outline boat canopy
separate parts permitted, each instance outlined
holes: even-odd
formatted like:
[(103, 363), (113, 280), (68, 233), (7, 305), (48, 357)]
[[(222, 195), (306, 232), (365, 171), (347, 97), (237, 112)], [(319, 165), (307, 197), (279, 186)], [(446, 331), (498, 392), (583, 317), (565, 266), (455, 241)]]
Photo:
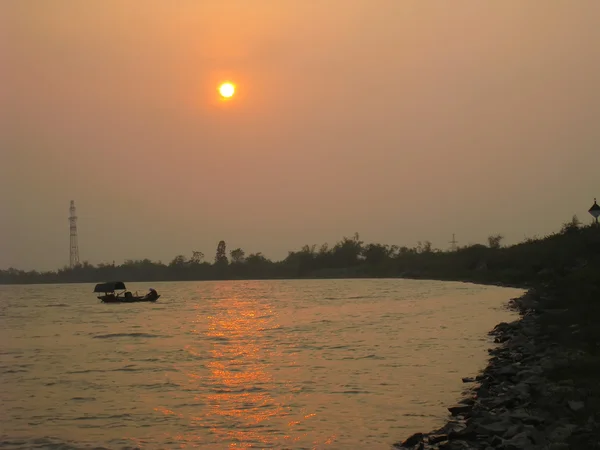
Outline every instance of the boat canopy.
[(101, 283), (96, 285), (93, 292), (96, 293), (106, 293), (113, 292), (117, 290), (126, 290), (125, 284), (124, 283), (120, 281), (115, 281), (117, 282), (113, 282)]

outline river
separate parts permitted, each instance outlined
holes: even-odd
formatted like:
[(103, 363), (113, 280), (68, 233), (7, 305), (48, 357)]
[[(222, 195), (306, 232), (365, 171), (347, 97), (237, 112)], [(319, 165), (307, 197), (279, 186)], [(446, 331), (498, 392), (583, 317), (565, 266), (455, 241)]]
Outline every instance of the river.
[(465, 387), (460, 377), (473, 375), (485, 366), (491, 344), (487, 332), (499, 322), (513, 320), (517, 316), (504, 308), (508, 300), (521, 294), (523, 290), (460, 283), (390, 279), (369, 280), (318, 280), (199, 282), (133, 284), (127, 288), (143, 292), (152, 286), (162, 295), (157, 303), (103, 304), (92, 294), (93, 284), (0, 286), (1, 449), (37, 449), (130, 448), (153, 449), (190, 448), (386, 449), (416, 431), (428, 430), (443, 424), (448, 406), (457, 401)]

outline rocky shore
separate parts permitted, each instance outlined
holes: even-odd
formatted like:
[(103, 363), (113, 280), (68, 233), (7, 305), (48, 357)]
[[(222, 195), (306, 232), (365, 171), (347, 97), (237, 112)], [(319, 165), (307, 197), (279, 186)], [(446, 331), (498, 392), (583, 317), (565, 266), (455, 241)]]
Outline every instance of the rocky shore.
[[(550, 291), (530, 289), (524, 296), (510, 301), (509, 307), (518, 311), (522, 317), (511, 323), (500, 323), (490, 333), (497, 345), (489, 351), (491, 358), (485, 370), (474, 378), (464, 378), (463, 382), (469, 386), (464, 397), (457, 405), (449, 407), (450, 418), (445, 426), (435, 432), (414, 434), (403, 442), (393, 445), (398, 449), (423, 450), (462, 450), (471, 449), (494, 450), (590, 450), (600, 448), (599, 430), (591, 400), (594, 395), (586, 384), (578, 381), (578, 374), (573, 375), (572, 364), (588, 356), (576, 346), (568, 345), (551, 330), (560, 329), (560, 334), (575, 336), (580, 332), (577, 325), (561, 319), (566, 309), (556, 309), (555, 305), (565, 302), (555, 302)], [(596, 382), (600, 386), (600, 372), (595, 372)]]

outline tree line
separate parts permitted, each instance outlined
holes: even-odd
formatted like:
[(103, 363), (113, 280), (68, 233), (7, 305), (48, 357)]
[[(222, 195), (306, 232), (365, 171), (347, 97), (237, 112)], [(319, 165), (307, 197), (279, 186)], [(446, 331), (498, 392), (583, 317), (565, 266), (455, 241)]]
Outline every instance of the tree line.
[(299, 250), (289, 251), (287, 257), (279, 261), (272, 261), (259, 252), (247, 254), (241, 247), (228, 251), (225, 240), (218, 242), (214, 258), (209, 261), (201, 251), (192, 251), (190, 255), (178, 255), (167, 264), (146, 259), (126, 261), (119, 265), (102, 263), (97, 265), (84, 262), (74, 267), (45, 272), (20, 270), (12, 268), (0, 271), (0, 284), (57, 283), (92, 283), (116, 280), (130, 282), (253, 279), (390, 277), (447, 279), (520, 284), (555, 275), (559, 272), (566, 270), (582, 258), (593, 258), (600, 254), (600, 228), (593, 226), (583, 226), (575, 216), (570, 222), (564, 223), (560, 231), (541, 238), (532, 238), (511, 246), (502, 246), (503, 236), (499, 234), (489, 236), (486, 245), (475, 244), (444, 251), (433, 248), (431, 241), (423, 241), (412, 247), (363, 242), (357, 232), (352, 237), (344, 237), (333, 245), (305, 245)]

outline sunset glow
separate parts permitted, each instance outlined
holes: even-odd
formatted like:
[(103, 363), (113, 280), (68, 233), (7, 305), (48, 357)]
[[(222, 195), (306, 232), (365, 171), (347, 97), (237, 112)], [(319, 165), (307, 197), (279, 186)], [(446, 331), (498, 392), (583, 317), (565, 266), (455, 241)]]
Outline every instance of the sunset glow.
[(230, 98), (234, 95), (235, 91), (235, 87), (232, 83), (228, 82), (220, 84), (219, 89), (218, 88), (220, 95), (224, 98)]

